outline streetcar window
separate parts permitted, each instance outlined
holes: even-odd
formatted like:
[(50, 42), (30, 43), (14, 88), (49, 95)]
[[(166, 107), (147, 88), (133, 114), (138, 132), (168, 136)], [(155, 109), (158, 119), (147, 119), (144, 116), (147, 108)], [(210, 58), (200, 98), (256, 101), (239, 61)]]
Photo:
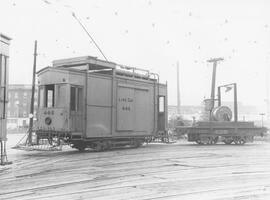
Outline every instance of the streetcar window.
[(75, 87), (71, 87), (70, 94), (70, 107), (71, 111), (75, 111), (76, 109), (76, 88)]
[(54, 85), (52, 84), (50, 85), (46, 85), (45, 88), (45, 107), (54, 107)]
[(164, 112), (165, 110), (165, 96), (159, 96), (159, 112)]
[(83, 109), (83, 92), (82, 88), (76, 88), (78, 89), (77, 102), (77, 109), (78, 111), (82, 111)]
[(82, 111), (83, 107), (83, 89), (81, 88), (75, 87), (71, 87), (70, 96), (70, 107), (71, 111)]
[(55, 103), (55, 107), (65, 107), (66, 105), (66, 84), (58, 84), (57, 86), (56, 84), (56, 89), (55, 94), (56, 92)]
[(1, 64), (0, 69), (0, 82), (1, 80), (0, 84), (1, 86), (5, 86), (6, 85), (5, 81), (6, 83), (6, 57), (1, 55), (0, 53), (1, 58), (0, 59), (1, 59), (0, 66)]
[(40, 86), (39, 89), (39, 107), (42, 108), (44, 107), (44, 86)]

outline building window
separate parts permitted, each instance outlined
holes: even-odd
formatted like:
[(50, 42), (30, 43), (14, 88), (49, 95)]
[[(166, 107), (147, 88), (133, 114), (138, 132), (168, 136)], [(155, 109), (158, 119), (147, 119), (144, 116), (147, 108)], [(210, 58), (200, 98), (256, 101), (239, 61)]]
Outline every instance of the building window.
[(159, 112), (164, 112), (165, 110), (165, 96), (159, 96)]
[(20, 104), (21, 103), (17, 100), (18, 101), (14, 101), (14, 106), (19, 106)]

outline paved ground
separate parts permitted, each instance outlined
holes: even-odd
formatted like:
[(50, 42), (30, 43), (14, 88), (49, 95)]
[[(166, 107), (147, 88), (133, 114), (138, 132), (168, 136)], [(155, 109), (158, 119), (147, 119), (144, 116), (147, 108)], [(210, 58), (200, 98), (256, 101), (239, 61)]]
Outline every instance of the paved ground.
[(149, 144), (137, 149), (120, 149), (107, 152), (89, 152), (81, 153), (75, 150), (67, 150), (60, 152), (27, 152), (16, 150), (9, 150), (9, 159), (13, 161), (12, 165), (0, 167), (0, 199), (18, 199), (22, 200), (29, 199), (106, 199), (110, 200), (117, 199), (145, 199), (223, 199), (270, 199), (270, 143), (258, 142), (241, 146), (220, 144), (211, 146), (202, 146), (182, 142), (173, 144)]

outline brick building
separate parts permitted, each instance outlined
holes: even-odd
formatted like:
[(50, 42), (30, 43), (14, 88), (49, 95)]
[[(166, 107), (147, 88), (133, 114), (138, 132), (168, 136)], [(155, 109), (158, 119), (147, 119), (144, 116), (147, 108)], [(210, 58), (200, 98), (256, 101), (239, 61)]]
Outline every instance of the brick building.
[[(29, 124), (30, 105), (31, 103), (31, 93), (32, 87), (31, 85), (17, 84), (15, 85), (9, 85), (8, 101), (7, 110), (7, 117), (8, 119), (7, 124), (7, 128), (10, 129), (27, 128)], [(37, 104), (37, 90), (36, 88), (35, 94), (35, 98), (34, 105), (35, 109), (33, 110), (36, 110)], [(35, 112), (34, 115), (35, 117)]]

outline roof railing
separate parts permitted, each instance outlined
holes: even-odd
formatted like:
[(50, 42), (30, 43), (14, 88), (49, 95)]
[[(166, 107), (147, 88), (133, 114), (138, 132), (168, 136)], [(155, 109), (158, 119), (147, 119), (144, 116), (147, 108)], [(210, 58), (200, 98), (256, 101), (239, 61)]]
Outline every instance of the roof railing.
[(132, 67), (124, 65), (116, 64), (116, 73), (117, 75), (121, 75), (136, 78), (140, 78), (149, 80), (150, 79), (157, 79), (155, 74), (150, 72), (149, 70), (142, 69), (140, 68)]

